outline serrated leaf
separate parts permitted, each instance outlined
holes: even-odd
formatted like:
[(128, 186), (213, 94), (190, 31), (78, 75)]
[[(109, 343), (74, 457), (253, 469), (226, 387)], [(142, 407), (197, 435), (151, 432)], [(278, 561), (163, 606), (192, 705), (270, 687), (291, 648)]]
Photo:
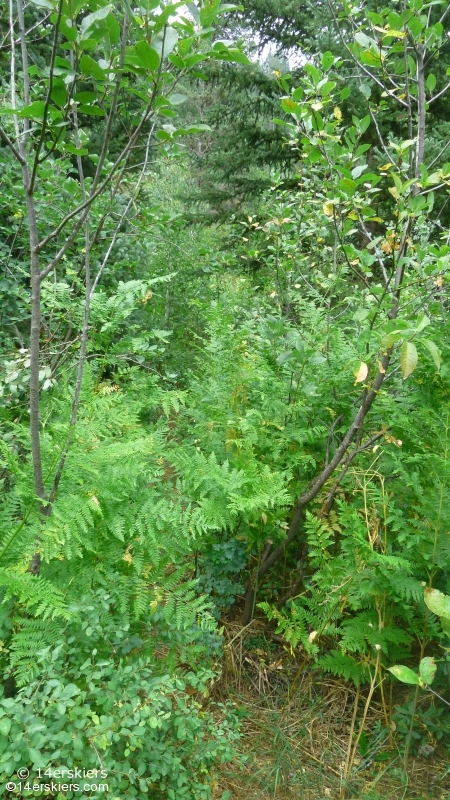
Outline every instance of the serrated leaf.
[(438, 590), (430, 588), (426, 588), (424, 594), (424, 599), (427, 606), (433, 613), (440, 617), (443, 617), (450, 620), (450, 596), (444, 594)]
[(418, 354), (415, 345), (409, 341), (405, 341), (401, 347), (400, 356), (400, 361), (403, 380), (406, 380), (412, 373), (416, 367), (418, 362)]
[(420, 677), (425, 685), (428, 685), (432, 683), (436, 673), (437, 667), (436, 663), (434, 659), (430, 657), (426, 657), (421, 660), (419, 667), (419, 671)]
[(397, 679), (404, 683), (412, 685), (420, 685), (420, 680), (417, 674), (407, 667), (400, 665), (395, 665), (387, 670), (392, 673)]

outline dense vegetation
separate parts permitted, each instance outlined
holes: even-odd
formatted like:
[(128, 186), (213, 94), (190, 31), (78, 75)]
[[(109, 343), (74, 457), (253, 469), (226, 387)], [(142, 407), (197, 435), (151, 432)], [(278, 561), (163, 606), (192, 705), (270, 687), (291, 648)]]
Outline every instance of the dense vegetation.
[[(338, 723), (346, 735), (339, 763), (330, 752), (318, 773), (286, 760), (259, 794), (250, 775), (241, 796), (287, 797), (448, 798), (449, 722), (450, 546), (449, 195), (450, 10), (444, 0), (389, 0), (386, 7), (329, 0), (325, 4), (250, 0), (239, 8), (213, 0), (191, 3), (150, 0), (136, 4), (90, 0), (11, 0), (0, 19), (0, 365), (0, 776), (0, 795), (187, 800), (239, 797), (230, 777), (252, 772), (249, 748), (253, 696), (275, 691), (272, 721), (276, 741), (298, 685), (306, 686), (314, 720), (326, 715), (329, 686), (347, 696)], [(425, 762), (428, 784), (415, 776)]]

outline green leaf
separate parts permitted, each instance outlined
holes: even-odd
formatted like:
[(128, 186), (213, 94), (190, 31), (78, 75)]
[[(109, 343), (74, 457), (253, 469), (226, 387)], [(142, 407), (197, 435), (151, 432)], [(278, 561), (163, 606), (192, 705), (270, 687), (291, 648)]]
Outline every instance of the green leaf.
[(328, 71), (328, 70), (332, 65), (334, 61), (334, 57), (332, 52), (330, 51), (326, 51), (326, 52), (322, 54), (321, 61), (322, 67), (324, 71)]
[(417, 325), (416, 329), (416, 333), (419, 333), (426, 327), (430, 324), (430, 320), (424, 313), (420, 318)]
[(38, 7), (45, 8), (54, 11), (55, 7), (55, 4), (50, 2), (50, 0), (32, 0), (33, 5), (37, 6)]
[(362, 32), (357, 32), (355, 35), (355, 40), (361, 47), (365, 48), (369, 48), (372, 42), (370, 38), (365, 34)]
[(319, 91), (321, 96), (324, 97), (328, 96), (335, 87), (336, 85), (337, 84), (333, 81), (327, 81), (321, 86), (319, 86)]
[(73, 98), (75, 102), (86, 104), (97, 101), (97, 96), (95, 92), (86, 91), (82, 91), (76, 93)]
[(60, 22), (60, 29), (62, 34), (71, 42), (75, 41), (78, 37), (78, 32), (76, 26), (74, 26), (72, 20), (68, 17), (62, 16)]
[(428, 685), (432, 683), (436, 673), (437, 667), (434, 658), (426, 657), (421, 660), (419, 667), (419, 671), (420, 677), (425, 685)]
[(441, 617), (440, 619), (443, 630), (445, 634), (449, 637), (450, 637), (450, 620), (445, 617)]
[(443, 617), (450, 620), (450, 596), (443, 593), (436, 589), (426, 588), (424, 594), (424, 599), (427, 606), (433, 613), (440, 617)]
[(105, 116), (105, 111), (101, 108), (97, 106), (89, 105), (79, 105), (77, 110), (81, 113), (88, 115), (101, 117)]
[(160, 64), (160, 57), (157, 51), (145, 41), (141, 41), (136, 44), (136, 50), (139, 60), (143, 67), (153, 72), (153, 71), (157, 70)]
[(79, 156), (83, 156), (88, 154), (88, 149), (84, 148), (78, 148), (73, 145), (69, 143), (65, 143), (62, 147), (63, 151), (68, 153)]
[(420, 680), (417, 674), (407, 667), (400, 665), (396, 665), (388, 669), (397, 679), (404, 683), (412, 685), (420, 685)]
[(81, 24), (81, 28), (82, 34), (84, 34), (97, 23), (106, 18), (111, 11), (112, 7), (111, 5), (107, 5), (88, 15), (82, 20)]
[(418, 362), (418, 354), (415, 345), (409, 341), (405, 341), (401, 347), (400, 356), (400, 361), (403, 380), (406, 380), (416, 367)]
[(430, 73), (427, 78), (426, 81), (426, 86), (429, 92), (431, 93), (434, 89), (436, 86), (437, 81), (436, 77), (437, 76), (432, 73)]
[(187, 96), (179, 93), (175, 93), (171, 95), (170, 95), (168, 99), (172, 105), (179, 105), (183, 103), (188, 99)]
[(29, 105), (23, 107), (18, 114), (23, 117), (31, 119), (43, 119), (45, 111), (45, 101), (35, 101)]
[(4, 717), (0, 719), (0, 734), (4, 736), (8, 735), (11, 728), (11, 721), (8, 717)]
[(92, 77), (96, 80), (106, 80), (106, 75), (105, 71), (101, 68), (97, 62), (87, 55), (83, 55), (80, 60), (80, 68), (83, 74)]
[(176, 47), (178, 40), (178, 33), (173, 27), (167, 27), (159, 33), (158, 33), (152, 41), (152, 46), (161, 57), (167, 57)]
[(434, 342), (431, 340), (422, 338), (420, 341), (428, 350), (435, 364), (437, 370), (439, 371), (441, 366), (441, 352)]

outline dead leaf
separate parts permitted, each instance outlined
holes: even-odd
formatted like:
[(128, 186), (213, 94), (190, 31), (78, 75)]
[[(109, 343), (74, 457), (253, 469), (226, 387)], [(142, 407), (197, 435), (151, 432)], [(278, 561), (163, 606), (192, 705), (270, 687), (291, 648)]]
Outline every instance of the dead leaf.
[(354, 372), (355, 376), (355, 385), (360, 382), (362, 382), (367, 378), (368, 374), (368, 367), (366, 363), (365, 362), (361, 362), (357, 370)]

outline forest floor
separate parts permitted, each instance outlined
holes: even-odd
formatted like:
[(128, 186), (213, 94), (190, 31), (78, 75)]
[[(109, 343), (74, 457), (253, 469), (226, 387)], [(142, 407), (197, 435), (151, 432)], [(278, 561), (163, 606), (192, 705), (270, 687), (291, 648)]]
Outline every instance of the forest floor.
[[(257, 624), (241, 634), (236, 623), (225, 627), (227, 640), (222, 677), (215, 690), (216, 699), (229, 700), (244, 709), (240, 747), (241, 763), (228, 764), (221, 769), (214, 793), (214, 800), (221, 800), (225, 791), (227, 800), (376, 800), (450, 800), (450, 770), (447, 753), (428, 735), (414, 745), (416, 754), (409, 757), (407, 776), (403, 774), (404, 740), (390, 736), (386, 729), (386, 711), (379, 697), (374, 696), (354, 758), (352, 769), (348, 770), (349, 754), (358, 733), (367, 694), (361, 688), (355, 722), (353, 721), (357, 689), (341, 680), (324, 677), (301, 657), (292, 656), (288, 649), (266, 638)], [(389, 698), (390, 708), (406, 700), (403, 688), (399, 686), (398, 696)]]

